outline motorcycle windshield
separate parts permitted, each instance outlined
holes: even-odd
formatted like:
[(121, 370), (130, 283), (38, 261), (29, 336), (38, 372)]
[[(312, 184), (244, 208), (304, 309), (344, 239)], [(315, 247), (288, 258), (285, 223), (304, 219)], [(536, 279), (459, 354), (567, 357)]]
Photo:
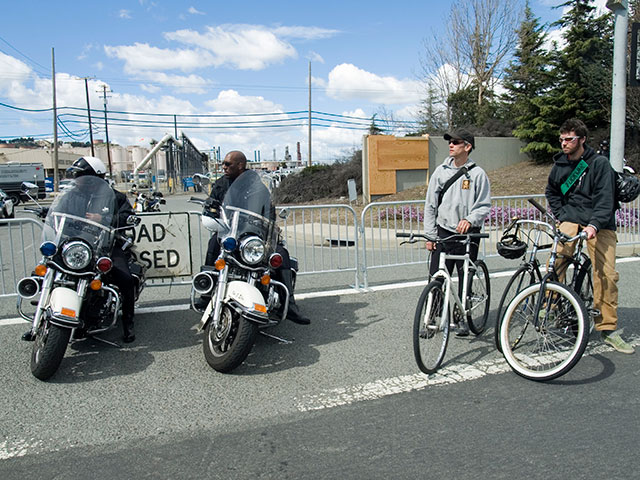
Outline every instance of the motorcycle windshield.
[(108, 252), (112, 235), (112, 222), (114, 218), (116, 205), (115, 194), (113, 190), (103, 179), (92, 176), (83, 176), (74, 180), (56, 197), (47, 214), (43, 231), (43, 241), (51, 241), (59, 245), (68, 239), (81, 239), (88, 243), (100, 254)]
[(237, 218), (237, 238), (241, 237), (247, 234), (257, 235), (270, 245), (273, 239), (275, 223), (275, 211), (272, 205), (270, 191), (257, 173), (248, 169), (235, 179), (226, 192), (222, 205), (228, 218), (233, 219), (235, 214)]

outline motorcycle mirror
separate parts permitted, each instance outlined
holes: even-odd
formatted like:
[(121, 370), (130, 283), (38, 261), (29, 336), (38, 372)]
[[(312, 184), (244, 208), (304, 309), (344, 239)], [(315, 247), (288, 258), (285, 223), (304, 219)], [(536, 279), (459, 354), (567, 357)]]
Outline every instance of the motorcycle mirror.
[(38, 187), (37, 185), (30, 182), (22, 182), (21, 187), (21, 192), (30, 196), (34, 196), (37, 195), (38, 191)]
[(127, 224), (129, 225), (133, 225), (137, 226), (141, 221), (141, 218), (136, 216), (137, 215), (131, 215), (127, 217)]
[(282, 208), (284, 209), (281, 209), (278, 215), (282, 220), (287, 219), (290, 213), (290, 211), (286, 208)]
[(160, 204), (164, 205), (166, 204), (166, 200), (162, 198), (161, 200), (160, 198)]

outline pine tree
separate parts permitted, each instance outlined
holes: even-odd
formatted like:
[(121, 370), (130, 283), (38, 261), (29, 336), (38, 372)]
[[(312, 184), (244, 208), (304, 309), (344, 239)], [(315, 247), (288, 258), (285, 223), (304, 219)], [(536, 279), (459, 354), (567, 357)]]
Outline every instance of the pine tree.
[(563, 37), (567, 43), (562, 51), (557, 65), (559, 80), (558, 87), (553, 91), (558, 117), (555, 121), (559, 124), (570, 117), (581, 118), (590, 129), (608, 128), (610, 119), (611, 87), (613, 55), (612, 23), (610, 13), (597, 17), (593, 0), (570, 0), (559, 6), (570, 8), (556, 24), (565, 30)]
[(546, 29), (533, 14), (527, 1), (524, 13), (524, 18), (517, 32), (518, 36), (518, 43), (514, 55), (514, 59), (505, 71), (504, 87), (509, 93), (502, 98), (509, 104), (509, 114), (515, 121), (517, 126), (512, 134), (528, 144), (522, 149), (536, 162), (545, 162), (550, 160), (551, 155), (557, 148), (553, 142), (557, 136), (557, 127), (541, 119), (541, 111), (545, 104), (540, 101), (540, 96), (551, 90), (555, 80), (554, 73), (550, 66), (552, 57), (544, 48), (547, 38)]

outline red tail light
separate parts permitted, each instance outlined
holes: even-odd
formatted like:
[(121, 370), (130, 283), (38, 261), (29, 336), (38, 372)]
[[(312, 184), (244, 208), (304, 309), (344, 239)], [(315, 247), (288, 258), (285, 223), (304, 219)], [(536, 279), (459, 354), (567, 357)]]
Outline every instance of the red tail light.
[(283, 257), (278, 253), (275, 253), (271, 255), (269, 259), (269, 263), (272, 268), (278, 268), (282, 265), (283, 261)]
[(106, 257), (102, 257), (98, 260), (97, 265), (97, 267), (100, 272), (105, 273), (106, 273), (111, 270), (112, 266), (112, 261), (110, 258)]

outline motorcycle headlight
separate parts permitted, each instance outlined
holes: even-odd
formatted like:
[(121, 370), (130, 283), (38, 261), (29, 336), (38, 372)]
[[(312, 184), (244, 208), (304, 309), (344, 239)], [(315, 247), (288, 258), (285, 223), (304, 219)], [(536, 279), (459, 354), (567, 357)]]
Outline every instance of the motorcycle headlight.
[(256, 264), (262, 261), (265, 255), (265, 246), (262, 240), (256, 237), (249, 237), (241, 242), (240, 249), (241, 256), (244, 261), (249, 264)]
[(80, 270), (86, 268), (90, 263), (92, 256), (91, 250), (89, 246), (83, 242), (77, 241), (72, 241), (65, 245), (62, 250), (62, 257), (63, 261), (68, 268), (75, 270)]

